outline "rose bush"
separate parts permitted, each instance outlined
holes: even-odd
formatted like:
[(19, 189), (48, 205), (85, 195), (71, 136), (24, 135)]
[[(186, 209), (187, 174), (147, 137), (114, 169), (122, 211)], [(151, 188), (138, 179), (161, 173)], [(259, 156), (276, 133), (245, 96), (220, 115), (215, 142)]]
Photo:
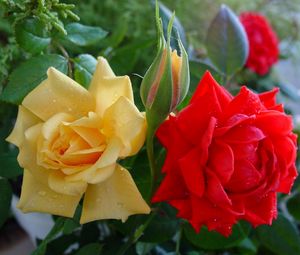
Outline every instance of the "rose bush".
[(246, 31), (249, 42), (249, 55), (245, 66), (260, 75), (264, 75), (268, 73), (270, 68), (278, 61), (279, 53), (279, 43), (276, 34), (264, 16), (257, 13), (251, 12), (245, 12), (240, 14), (240, 20), (244, 27)]
[(241, 219), (248, 220), (254, 227), (263, 224), (270, 224), (277, 215), (276, 198), (276, 192), (289, 193), (297, 173), (295, 165), (296, 153), (296, 136), (292, 131), (292, 118), (284, 113), (282, 105), (276, 104), (275, 99), (277, 89), (257, 95), (243, 86), (236, 98), (230, 94), (214, 80), (210, 73), (206, 72), (188, 106), (175, 116), (171, 115), (168, 120), (162, 124), (157, 133), (158, 138), (167, 151), (167, 155), (163, 168), (164, 178), (152, 200), (154, 202), (166, 201), (173, 206), (178, 209), (178, 216), (187, 219), (197, 232), (205, 224), (209, 230), (215, 230), (226, 236), (231, 233), (232, 225)]
[(21, 197), (18, 206), (24, 212), (39, 211), (68, 217), (72, 217), (79, 202), (84, 194), (81, 223), (85, 223), (93, 220), (110, 218), (126, 220), (129, 215), (140, 213), (149, 213), (150, 209), (141, 196), (129, 172), (116, 163), (118, 159), (136, 154), (143, 144), (145, 139), (146, 125), (144, 114), (139, 112), (134, 104), (131, 83), (128, 76), (115, 76), (106, 60), (100, 56), (89, 90), (87, 90), (65, 75), (53, 68), (48, 69), (48, 78), (27, 95), (20, 106), (15, 127), (7, 140), (19, 147), (18, 163), (25, 169), (24, 173)]

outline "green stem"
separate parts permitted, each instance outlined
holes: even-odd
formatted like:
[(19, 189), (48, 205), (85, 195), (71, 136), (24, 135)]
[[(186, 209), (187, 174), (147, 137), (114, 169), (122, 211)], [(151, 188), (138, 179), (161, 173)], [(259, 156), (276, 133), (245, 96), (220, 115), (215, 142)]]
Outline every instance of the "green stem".
[(68, 76), (71, 78), (73, 78), (72, 65), (71, 60), (67, 51), (66, 50), (60, 43), (56, 42), (55, 43), (55, 44), (59, 50), (60, 50), (62, 54), (68, 61)]
[(151, 180), (150, 191), (148, 201), (150, 201), (153, 194), (154, 193), (155, 185), (157, 178), (157, 174), (156, 163), (155, 161), (153, 144), (154, 144), (155, 129), (149, 128), (148, 130), (146, 143), (147, 153), (150, 169), (151, 176)]
[(181, 223), (180, 228), (178, 233), (178, 237), (176, 241), (176, 249), (175, 253), (176, 255), (180, 255), (181, 254), (180, 251), (180, 246), (182, 234), (182, 225)]
[(129, 248), (139, 240), (139, 239), (143, 234), (145, 230), (151, 222), (155, 215), (155, 212), (152, 212), (144, 224), (143, 224), (137, 228), (136, 228), (134, 232), (131, 236), (127, 241), (120, 249), (116, 254), (117, 255), (124, 255)]

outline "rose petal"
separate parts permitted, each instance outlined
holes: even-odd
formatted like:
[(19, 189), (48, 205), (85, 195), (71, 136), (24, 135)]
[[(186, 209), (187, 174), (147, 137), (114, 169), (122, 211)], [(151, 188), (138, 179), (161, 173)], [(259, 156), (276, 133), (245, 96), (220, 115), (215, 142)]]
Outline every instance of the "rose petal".
[(37, 124), (41, 122), (39, 118), (24, 107), (21, 104), (18, 109), (18, 114), (16, 122), (14, 128), (11, 133), (5, 140), (19, 147), (23, 142), (24, 137), (24, 133), (28, 128)]
[(280, 112), (276, 111), (264, 111), (257, 115), (256, 122), (255, 120), (255, 125), (262, 130), (265, 134), (270, 136), (279, 135), (287, 135), (291, 132), (293, 128), (292, 117)]
[(209, 97), (209, 100), (212, 100), (222, 109), (227, 106), (230, 101), (231, 101), (233, 97), (224, 88), (218, 84), (209, 71), (206, 71), (201, 80), (191, 100), (190, 104), (192, 104), (197, 101), (201, 101), (205, 98)]
[(26, 130), (24, 136), (24, 140), (20, 148), (19, 149), (18, 161), (21, 167), (28, 169), (33, 176), (38, 180), (45, 185), (47, 185), (48, 180), (48, 176), (50, 172), (50, 170), (44, 168), (37, 164), (37, 141), (41, 133), (42, 125), (44, 124), (40, 123), (39, 123)]
[(247, 220), (255, 227), (262, 224), (267, 224), (271, 225), (273, 220), (277, 217), (277, 202), (276, 193), (274, 192), (270, 192), (270, 193), (266, 195), (258, 202), (253, 203), (250, 198), (247, 200), (245, 200), (246, 204), (245, 216), (241, 217), (242, 218)]
[[(95, 172), (97, 171), (97, 177), (99, 180), (103, 181), (107, 179), (113, 172), (112, 173), (111, 168), (107, 167), (110, 166), (116, 162), (120, 153), (121, 147), (122, 146), (118, 138), (110, 140), (105, 150), (101, 156), (95, 164), (88, 168), (80, 172), (65, 177), (67, 181), (79, 181), (83, 180), (89, 183), (94, 183)], [(103, 169), (99, 173), (98, 169)]]
[(257, 95), (248, 89), (244, 86), (243, 86), (240, 91), (238, 95), (234, 98), (226, 108), (222, 117), (222, 118), (226, 119), (236, 114), (244, 114), (250, 116), (254, 114), (256, 114), (260, 111), (263, 110), (263, 107), (258, 95)]
[(256, 142), (262, 140), (266, 137), (262, 130), (254, 126), (248, 125), (244, 126), (238, 126), (234, 128), (233, 128), (224, 135), (222, 139), (227, 142), (232, 144), (237, 143), (251, 143)]
[(88, 91), (81, 86), (70, 78), (52, 67), (47, 70), (48, 78), (45, 80), (25, 97), (22, 103), (25, 107), (36, 115), (43, 120), (47, 120), (54, 115), (62, 112), (70, 114), (76, 118), (81, 117), (85, 115), (90, 111), (94, 111), (95, 107), (95, 101)]
[(209, 149), (209, 159), (208, 164), (207, 164), (212, 171), (217, 175), (219, 179), (222, 184), (226, 184), (228, 182), (232, 175), (234, 170), (234, 157), (233, 152), (229, 145), (219, 142), (213, 142)]
[(177, 168), (178, 165), (176, 160), (173, 159), (179, 159), (179, 157), (187, 153), (191, 146), (191, 145), (187, 140), (185, 137), (185, 134), (181, 132), (177, 126), (176, 122), (174, 117), (170, 116), (169, 120), (165, 121), (159, 128), (157, 132), (158, 139), (163, 143), (165, 148), (167, 149), (167, 153), (165, 161), (163, 166), (162, 171), (163, 172), (171, 171), (173, 168)]
[(173, 169), (172, 173), (170, 173), (166, 174), (158, 189), (156, 190), (155, 194), (152, 198), (152, 203), (162, 202), (163, 201), (168, 200), (172, 200), (183, 199), (187, 197), (189, 193), (187, 188), (183, 182), (183, 180), (182, 182), (183, 177), (178, 169)]
[(204, 169), (201, 164), (199, 159), (202, 152), (196, 149), (193, 149), (178, 161), (179, 163), (180, 169), (187, 188), (188, 188), (190, 192), (200, 197), (203, 195), (205, 188), (205, 182), (203, 174)]
[(245, 160), (237, 160), (239, 161), (235, 161), (234, 172), (229, 182), (225, 185), (225, 189), (229, 190), (231, 192), (239, 193), (250, 189), (253, 188), (258, 185), (261, 178), (261, 175), (257, 170), (249, 161)]
[(37, 179), (25, 168), (23, 179), (22, 190), (20, 200), (17, 206), (25, 213), (30, 212), (40, 212), (63, 216), (68, 217), (73, 217), (76, 208), (81, 198), (81, 195), (71, 196), (55, 192), (48, 187), (48, 186), (43, 184)]
[(65, 176), (63, 173), (58, 170), (53, 170), (49, 175), (48, 181), (49, 187), (50, 188), (54, 191), (62, 194), (76, 196), (81, 195), (85, 192), (87, 185), (87, 183), (83, 181), (72, 182), (66, 181)]
[(90, 88), (89, 90), (95, 98), (96, 102), (96, 111), (101, 117), (105, 110), (117, 100), (122, 96), (128, 98), (133, 103), (133, 93), (132, 89), (131, 82), (128, 76), (115, 76), (109, 65), (104, 57), (99, 57), (97, 67), (92, 79)]
[(89, 185), (85, 194), (82, 213), (80, 221), (81, 224), (100, 219), (121, 219), (123, 222), (127, 220), (128, 216), (135, 214), (146, 214), (150, 213), (150, 209), (146, 202), (144, 201), (128, 171), (120, 166), (117, 166), (113, 175), (108, 179), (106, 181), (96, 185)]
[(297, 169), (295, 165), (293, 165), (287, 170), (288, 174), (283, 178), (281, 178), (279, 186), (277, 190), (275, 191), (281, 192), (287, 194), (289, 194), (291, 190), (293, 184), (295, 180), (298, 175), (298, 173)]
[(209, 198), (212, 203), (222, 207), (227, 207), (232, 205), (232, 203), (231, 201), (218, 178), (217, 177), (211, 170), (207, 169), (206, 174), (206, 180), (207, 184), (206, 193), (207, 197)]
[(272, 107), (276, 106), (276, 96), (279, 91), (279, 88), (273, 88), (272, 90), (262, 93), (258, 95), (260, 100), (264, 106), (268, 109), (272, 108)]
[(214, 137), (222, 136), (223, 135), (232, 128), (241, 124), (246, 121), (250, 121), (254, 119), (254, 116), (250, 116), (243, 114), (237, 114), (222, 122), (224, 123), (219, 123), (214, 132)]
[(140, 113), (133, 103), (128, 99), (122, 96), (104, 112), (103, 119), (103, 127), (102, 131), (105, 136), (109, 138), (114, 137), (118, 137), (121, 141), (123, 145), (120, 156), (122, 157), (131, 156), (135, 154), (139, 151), (143, 144), (145, 140), (146, 132), (146, 123), (144, 115)]

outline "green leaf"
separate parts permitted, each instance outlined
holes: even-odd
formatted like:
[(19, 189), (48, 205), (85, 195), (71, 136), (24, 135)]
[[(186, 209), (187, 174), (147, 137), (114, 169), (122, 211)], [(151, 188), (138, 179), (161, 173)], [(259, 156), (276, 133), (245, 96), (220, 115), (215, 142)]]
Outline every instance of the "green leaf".
[(27, 19), (17, 23), (15, 27), (15, 34), (17, 43), (25, 50), (30, 53), (35, 54), (39, 53), (45, 49), (50, 43), (51, 39), (46, 33), (45, 26), (40, 20), (36, 19)]
[(144, 233), (140, 239), (140, 241), (145, 242), (158, 243), (162, 243), (171, 239), (175, 234), (178, 229), (179, 223), (178, 219), (176, 217), (176, 210), (172, 207), (167, 204), (162, 203), (158, 209), (159, 210), (151, 222), (151, 223), (146, 229)]
[(9, 182), (5, 179), (0, 179), (0, 229), (6, 220), (9, 214), (10, 207), (12, 195), (12, 190)]
[(45, 238), (39, 245), (37, 248), (31, 255), (44, 255), (47, 249), (47, 247), (48, 243), (54, 239), (62, 230), (65, 222), (65, 218), (60, 217), (56, 220), (55, 224)]
[(22, 169), (19, 165), (16, 158), (17, 156), (13, 153), (5, 153), (0, 155), (0, 176), (2, 177), (9, 178), (13, 178), (18, 176), (22, 174), (23, 173)]
[(210, 65), (205, 62), (198, 60), (191, 60), (189, 62), (191, 77), (191, 84), (189, 92), (189, 95), (192, 95), (196, 89), (199, 83), (206, 71), (209, 71), (214, 77), (214, 78), (218, 80), (217, 78), (221, 78), (216, 69)]
[(250, 226), (244, 222), (241, 222), (233, 226), (232, 230), (232, 234), (228, 237), (224, 237), (224, 236), (215, 231), (208, 231), (206, 227), (202, 227), (199, 234), (197, 234), (190, 224), (184, 224), (184, 233), (186, 238), (194, 245), (203, 249), (212, 250), (225, 249), (236, 246), (247, 237), (250, 229)]
[(137, 242), (136, 247), (136, 253), (139, 255), (145, 255), (150, 253), (150, 251), (157, 245), (154, 243), (149, 243)]
[(80, 84), (86, 88), (88, 88), (90, 84), (91, 80), (96, 68), (97, 62), (97, 60), (91, 55), (87, 54), (83, 54), (78, 56), (78, 57), (74, 59), (74, 76), (76, 81)]
[(248, 56), (249, 50), (249, 45), (248, 41), (247, 36), (243, 27), (238, 18), (226, 5), (222, 5), (218, 13), (210, 25), (207, 35), (206, 43), (208, 55), (210, 59), (217, 68), (221, 72), (228, 77), (232, 75), (239, 69), (243, 67), (245, 63)]
[(82, 247), (79, 251), (74, 254), (75, 255), (99, 255), (101, 253), (102, 247), (104, 245), (102, 245), (98, 243), (92, 243), (88, 244)]
[(290, 214), (298, 221), (300, 221), (300, 206), (299, 208), (300, 202), (300, 195), (298, 192), (297, 194), (290, 198), (287, 202), (287, 207)]
[(95, 27), (83, 25), (79, 23), (69, 23), (65, 28), (67, 32), (67, 36), (63, 38), (79, 46), (87, 46), (92, 45), (97, 43), (102, 39), (106, 37), (107, 33), (106, 31), (99, 27)]
[(296, 226), (294, 225), (286, 218), (283, 215), (279, 214), (277, 220), (273, 222), (272, 226), (268, 226), (264, 225), (257, 228), (256, 231), (260, 240), (263, 245), (275, 254), (281, 255), (283, 254), (296, 255), (300, 255), (300, 239), (298, 230)]
[(30, 59), (24, 62), (13, 71), (10, 75), (8, 84), (1, 95), (0, 100), (11, 103), (16, 104), (20, 104), (26, 95), (44, 80), (46, 79), (47, 75), (47, 71), (49, 67), (53, 67), (62, 72), (67, 73), (68, 66), (67, 63), (67, 59), (59, 55), (53, 54), (47, 55), (41, 55)]
[(79, 204), (76, 209), (74, 216), (71, 220), (71, 218), (66, 219), (64, 225), (63, 230), (63, 234), (67, 235), (72, 233), (75, 229), (80, 227), (81, 226), (79, 222), (82, 209), (82, 206)]

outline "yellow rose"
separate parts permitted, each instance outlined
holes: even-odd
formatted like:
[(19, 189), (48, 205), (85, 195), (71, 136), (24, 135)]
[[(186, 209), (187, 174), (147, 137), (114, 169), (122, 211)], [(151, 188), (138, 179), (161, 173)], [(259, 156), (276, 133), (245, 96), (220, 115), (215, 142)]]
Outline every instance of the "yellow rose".
[(24, 168), (22, 191), (18, 207), (24, 212), (39, 211), (68, 217), (72, 217), (79, 202), (84, 194), (83, 207), (80, 223), (101, 219), (120, 219), (124, 222), (131, 214), (149, 213), (150, 209), (139, 192), (129, 172), (116, 163), (117, 159), (122, 158), (136, 154), (142, 146), (145, 140), (146, 124), (144, 114), (139, 112), (134, 104), (131, 83), (128, 76), (115, 76), (106, 60), (100, 56), (89, 90), (85, 89), (74, 81), (54, 68), (48, 68), (48, 78), (27, 95), (20, 106), (16, 123), (14, 128), (7, 140), (19, 147), (18, 163)]

